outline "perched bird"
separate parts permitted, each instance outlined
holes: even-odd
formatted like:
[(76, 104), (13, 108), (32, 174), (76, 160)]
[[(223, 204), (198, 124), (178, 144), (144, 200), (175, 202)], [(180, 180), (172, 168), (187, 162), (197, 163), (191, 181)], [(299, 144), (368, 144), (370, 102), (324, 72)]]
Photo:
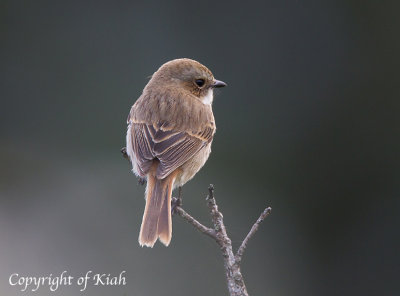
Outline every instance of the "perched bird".
[(158, 239), (168, 247), (172, 237), (171, 196), (173, 189), (181, 186), (194, 177), (205, 163), (211, 153), (211, 145), (216, 128), (212, 110), (213, 94), (213, 89), (227, 86), (224, 82), (214, 79), (212, 72), (205, 66), (196, 61), (184, 58), (170, 61), (162, 65), (153, 75), (144, 89), (142, 94), (132, 107), (127, 120), (126, 152), (132, 164), (134, 173), (139, 177), (147, 179), (146, 196), (146, 204), (139, 236), (139, 245), (152, 247)]

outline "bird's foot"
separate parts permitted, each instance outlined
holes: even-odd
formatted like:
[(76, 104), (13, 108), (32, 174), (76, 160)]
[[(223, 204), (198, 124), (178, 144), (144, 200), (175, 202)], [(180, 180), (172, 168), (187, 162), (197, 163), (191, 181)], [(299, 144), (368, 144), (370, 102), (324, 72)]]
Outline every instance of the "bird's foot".
[(171, 212), (173, 216), (176, 212), (176, 208), (178, 207), (181, 207), (182, 205), (182, 199), (178, 197), (179, 198), (175, 197), (172, 197), (171, 202)]
[(179, 187), (178, 196), (179, 197), (172, 197), (171, 204), (171, 212), (173, 216), (176, 212), (176, 208), (182, 206), (182, 187)]
[(129, 157), (126, 150), (126, 147), (122, 147), (124, 148), (121, 148), (120, 152), (122, 153), (123, 157), (129, 160)]

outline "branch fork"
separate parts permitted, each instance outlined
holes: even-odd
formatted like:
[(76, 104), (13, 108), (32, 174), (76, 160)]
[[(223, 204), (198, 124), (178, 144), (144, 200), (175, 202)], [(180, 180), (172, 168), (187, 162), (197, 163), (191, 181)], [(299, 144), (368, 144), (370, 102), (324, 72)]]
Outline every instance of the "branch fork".
[[(214, 227), (212, 228), (205, 226), (199, 222), (189, 214), (182, 208), (181, 189), (180, 187), (178, 198), (173, 197), (172, 202), (172, 213), (180, 216), (201, 232), (215, 240), (220, 247), (223, 256), (226, 275), (230, 296), (248, 296), (247, 290), (240, 269), (241, 261), (249, 241), (257, 231), (260, 225), (271, 212), (271, 207), (265, 208), (242, 242), (236, 253), (233, 252), (232, 244), (231, 240), (227, 234), (226, 228), (223, 221), (223, 215), (218, 209), (214, 195), (214, 188), (211, 183), (208, 189), (207, 204)], [(123, 157), (129, 160), (125, 146), (121, 150)], [(145, 183), (145, 179), (140, 179), (138, 183), (142, 185)]]
[(174, 212), (184, 219), (198, 230), (215, 240), (220, 247), (223, 256), (229, 292), (231, 296), (248, 296), (245, 284), (240, 269), (241, 261), (249, 241), (257, 231), (260, 225), (271, 212), (271, 207), (267, 207), (261, 214), (248, 233), (238, 249), (236, 253), (234, 253), (231, 240), (228, 235), (223, 220), (223, 214), (218, 210), (218, 206), (214, 197), (214, 188), (212, 184), (208, 188), (207, 204), (214, 227), (212, 228), (205, 226), (199, 222), (184, 210), (181, 205), (180, 192), (178, 198), (174, 198)]

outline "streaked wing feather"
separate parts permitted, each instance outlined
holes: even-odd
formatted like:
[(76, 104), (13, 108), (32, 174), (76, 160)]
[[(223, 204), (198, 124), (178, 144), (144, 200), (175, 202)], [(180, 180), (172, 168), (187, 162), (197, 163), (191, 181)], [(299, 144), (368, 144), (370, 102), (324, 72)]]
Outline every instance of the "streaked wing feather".
[(187, 134), (189, 133), (170, 130), (163, 130), (161, 126), (156, 127), (152, 125), (148, 125), (143, 123), (131, 123), (135, 126), (132, 130), (134, 134), (132, 138), (134, 142), (132, 146), (134, 147), (138, 167), (142, 172), (146, 174), (150, 168), (153, 159), (157, 158), (160, 162), (157, 171), (157, 178), (164, 178), (191, 158), (211, 140), (213, 133), (207, 130), (204, 131), (195, 135)]
[(198, 139), (191, 136), (186, 136), (185, 140), (175, 145), (173, 149), (170, 149), (162, 155), (162, 160), (159, 165), (157, 171), (157, 176), (163, 178), (173, 171), (177, 168), (184, 164), (187, 160), (194, 156), (199, 150), (205, 146), (204, 142)]
[(133, 141), (132, 146), (135, 152), (136, 162), (138, 168), (142, 176), (145, 176), (149, 170), (151, 166), (154, 156), (152, 152), (151, 143), (143, 125), (134, 124), (131, 130), (133, 135), (132, 140)]
[(154, 151), (158, 152), (157, 153), (157, 155), (162, 155), (162, 154), (167, 152), (186, 139), (185, 134), (187, 133), (179, 133), (167, 138), (161, 142), (156, 142), (154, 146)]

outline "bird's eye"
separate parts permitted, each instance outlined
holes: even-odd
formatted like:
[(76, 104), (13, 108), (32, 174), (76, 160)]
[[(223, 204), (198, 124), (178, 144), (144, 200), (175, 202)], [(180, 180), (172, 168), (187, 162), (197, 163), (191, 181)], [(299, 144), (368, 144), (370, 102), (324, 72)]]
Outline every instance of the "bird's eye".
[(196, 79), (195, 84), (196, 82), (197, 86), (201, 87), (205, 84), (205, 80), (203, 79)]

